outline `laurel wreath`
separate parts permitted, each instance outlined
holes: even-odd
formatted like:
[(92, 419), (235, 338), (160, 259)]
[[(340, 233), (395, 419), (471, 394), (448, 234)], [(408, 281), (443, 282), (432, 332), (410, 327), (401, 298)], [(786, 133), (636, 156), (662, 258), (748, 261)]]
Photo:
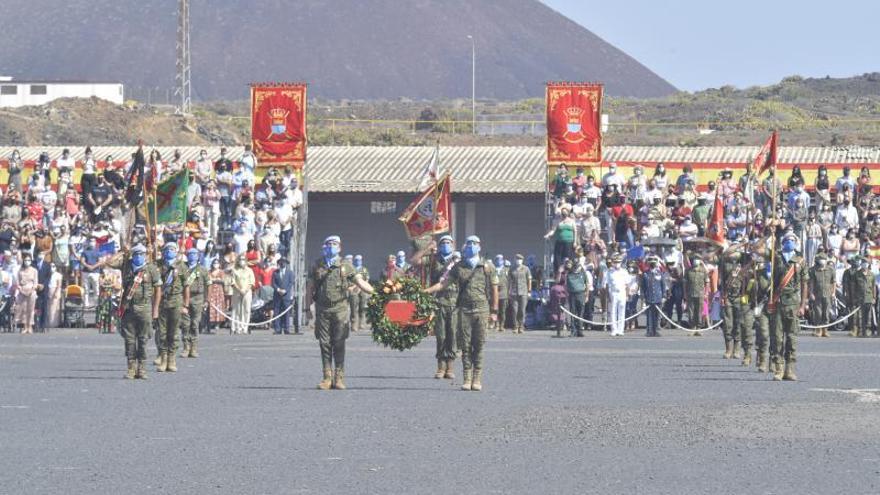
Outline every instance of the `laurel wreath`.
[[(378, 286), (374, 286), (375, 290), (368, 303), (367, 310), (368, 319), (372, 325), (372, 337), (375, 343), (397, 350), (402, 351), (415, 347), (427, 336), (432, 325), (436, 306), (434, 298), (425, 292), (417, 279), (410, 277), (402, 277), (395, 280), (389, 280)], [(416, 302), (415, 320), (427, 320), (419, 325), (410, 325), (400, 326), (390, 321), (385, 312), (386, 304), (392, 300), (400, 300)]]

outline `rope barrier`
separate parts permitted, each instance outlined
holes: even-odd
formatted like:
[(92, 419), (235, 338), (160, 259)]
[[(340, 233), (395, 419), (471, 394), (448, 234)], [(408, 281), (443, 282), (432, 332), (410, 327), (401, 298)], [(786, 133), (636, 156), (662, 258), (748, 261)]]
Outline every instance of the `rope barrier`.
[(696, 333), (711, 330), (720, 326), (724, 322), (722, 320), (708, 327), (701, 329), (689, 329), (677, 324), (662, 311), (659, 306), (653, 305), (658, 308), (658, 313), (664, 318), (671, 324), (681, 330), (689, 332)]
[(560, 306), (563, 312), (567, 314), (571, 317), (591, 325), (603, 326), (610, 325), (614, 325), (618, 323), (624, 323), (639, 316), (647, 310), (650, 306), (645, 306), (643, 309), (629, 317), (624, 318), (623, 320), (619, 320), (604, 322), (597, 322), (591, 321), (575, 315), (567, 310), (564, 306)]
[(293, 308), (293, 305), (288, 306), (284, 311), (270, 319), (266, 320), (262, 322), (252, 323), (246, 323), (240, 320), (238, 320), (229, 315), (228, 315), (215, 305), (211, 303), (208, 304), (214, 309), (229, 321), (236, 323), (240, 325), (255, 326), (259, 326), (267, 324), (272, 322), (282, 317)]
[(814, 326), (802, 323), (799, 324), (800, 328), (809, 329), (819, 329), (828, 328), (834, 326), (847, 320), (855, 314), (855, 313), (859, 312), (861, 308), (856, 308), (851, 312), (847, 315), (839, 319), (834, 322), (823, 325)]

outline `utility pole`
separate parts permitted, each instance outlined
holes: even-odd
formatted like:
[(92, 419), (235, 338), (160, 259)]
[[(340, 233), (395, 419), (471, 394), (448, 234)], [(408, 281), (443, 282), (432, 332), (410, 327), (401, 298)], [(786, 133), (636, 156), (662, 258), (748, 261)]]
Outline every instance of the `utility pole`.
[(191, 113), (192, 97), (191, 82), (190, 12), (189, 8), (190, 4), (189, 0), (179, 0), (178, 15), (177, 48), (177, 68), (175, 98), (178, 99), (176, 110), (176, 114), (181, 115), (187, 115)]
[(476, 68), (475, 57), (475, 39), (472, 34), (466, 37), (471, 40), (472, 44), (472, 132), (474, 135), (477, 133), (476, 126), (476, 117), (475, 94), (475, 72)]

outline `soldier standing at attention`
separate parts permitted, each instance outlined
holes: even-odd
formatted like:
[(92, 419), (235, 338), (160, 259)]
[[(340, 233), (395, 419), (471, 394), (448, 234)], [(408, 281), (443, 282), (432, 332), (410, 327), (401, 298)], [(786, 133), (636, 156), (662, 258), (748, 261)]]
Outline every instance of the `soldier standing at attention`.
[(853, 274), (850, 279), (851, 289), (851, 296), (853, 299), (853, 305), (860, 309), (853, 317), (855, 321), (855, 335), (858, 337), (867, 337), (869, 329), (872, 324), (872, 318), (873, 308), (875, 301), (875, 277), (871, 270), (869, 261), (865, 257), (857, 256), (856, 261), (858, 268)]
[[(434, 321), (434, 332), (436, 340), (436, 349), (437, 369), (433, 377), (439, 379), (443, 378), (454, 379), (454, 362), (456, 354), (456, 336), (459, 325), (459, 311), (457, 305), (459, 294), (459, 288), (456, 282), (450, 282), (445, 289), (433, 294), (437, 305)], [(433, 243), (417, 253), (413, 258), (413, 264), (427, 263), (429, 272), (429, 284), (434, 285), (440, 283), (452, 269), (456, 262), (454, 258), (454, 239), (448, 235), (443, 235), (436, 246), (436, 253), (432, 257), (425, 254), (434, 248)]]
[(509, 299), (512, 309), (514, 320), (514, 333), (523, 333), (525, 316), (530, 290), (532, 283), (531, 271), (524, 264), (524, 256), (521, 254), (516, 254), (514, 267), (508, 272)]
[(660, 337), (659, 328), (660, 314), (659, 316), (660, 307), (662, 307), (664, 298), (669, 289), (669, 285), (667, 279), (667, 275), (662, 272), (659, 267), (659, 257), (650, 255), (647, 259), (650, 269), (641, 275), (641, 287), (644, 304), (649, 306), (647, 313), (646, 337)]
[[(733, 306), (734, 327), (732, 336), (742, 344), (742, 366), (749, 367), (752, 361), (751, 353), (754, 339), (754, 306), (750, 291), (748, 290), (750, 281), (754, 280), (755, 275), (753, 262), (750, 256), (741, 253), (739, 260), (739, 266), (734, 277), (734, 273), (729, 281), (727, 297), (729, 298), (728, 303)], [(733, 281), (738, 278), (738, 282)]]
[(197, 346), (199, 335), (199, 330), (202, 320), (209, 283), (207, 270), (199, 263), (200, 257), (200, 250), (191, 247), (186, 253), (187, 275), (186, 284), (189, 289), (189, 303), (185, 312), (181, 316), (181, 332), (183, 343), (183, 350), (180, 357), (198, 358)]
[[(693, 331), (693, 336), (702, 336), (702, 332), (700, 331), (703, 327), (702, 322), (702, 312), (705, 295), (705, 289), (709, 282), (709, 278), (708, 273), (700, 257), (695, 255), (692, 261), (692, 267), (685, 271), (684, 280), (684, 290), (687, 303), (687, 311), (689, 318), (689, 325)], [(726, 352), (725, 359), (730, 357)]]
[(356, 285), (367, 294), (373, 294), (373, 287), (357, 273), (352, 265), (340, 257), (341, 247), (341, 237), (333, 235), (326, 238), (323, 245), (323, 257), (315, 262), (310, 271), (306, 296), (306, 308), (310, 308), (313, 301), (315, 306), (315, 336), (320, 345), (323, 371), (323, 378), (317, 389), (326, 390), (333, 388), (339, 390), (345, 390), (344, 375), (345, 341), (349, 337), (350, 320), (349, 322), (348, 290), (351, 285)]
[(808, 299), (808, 286), (803, 259), (795, 253), (798, 240), (794, 233), (783, 236), (781, 254), (777, 254), (773, 269), (773, 296), (769, 310), (773, 316), (772, 338), (776, 343), (776, 367), (773, 380), (797, 381), (795, 369), (797, 346), (797, 336), (799, 329), (799, 317), (805, 313)]
[(178, 250), (177, 243), (169, 242), (164, 245), (162, 252), (162, 261), (159, 269), (162, 282), (162, 294), (158, 325), (159, 364), (157, 370), (159, 372), (176, 372), (176, 354), (178, 346), (178, 333), (181, 322), (181, 315), (188, 314), (190, 303), (189, 287), (187, 284), (188, 270), (185, 263), (177, 260)]
[[(351, 323), (353, 331), (359, 331), (365, 323), (366, 317), (366, 307), (370, 296), (356, 286), (352, 286), (352, 291), (349, 297), (349, 303), (351, 315)], [(370, 280), (369, 272), (363, 264), (363, 256), (359, 254), (353, 257), (353, 264), (356, 274), (366, 281)]]
[(435, 293), (445, 290), (453, 283), (457, 284), (459, 289), (458, 303), (460, 312), (460, 335), (459, 346), (462, 350), (463, 378), (462, 390), (482, 391), (483, 349), (489, 320), (495, 321), (498, 308), (498, 277), (493, 265), (487, 262), (480, 256), (481, 242), (478, 236), (469, 236), (466, 240), (461, 262), (454, 265), (446, 276), (439, 282), (428, 288), (426, 292)]
[(749, 282), (747, 289), (754, 318), (754, 326), (756, 333), (755, 345), (757, 349), (757, 366), (759, 372), (765, 373), (769, 371), (768, 350), (770, 339), (770, 321), (766, 309), (766, 305), (770, 287), (769, 264), (764, 265), (764, 257), (758, 256), (756, 260), (762, 264), (754, 269), (754, 276)]
[[(731, 251), (722, 255), (719, 273), (720, 277), (722, 313), (722, 327), (725, 344), (724, 359), (737, 358), (739, 345), (737, 332), (738, 320), (736, 320), (734, 299), (740, 295), (743, 288), (742, 280), (739, 276), (741, 269), (739, 261), (740, 251)], [(727, 294), (732, 290), (738, 292), (733, 294)]]
[(498, 332), (503, 332), (505, 327), (506, 314), (508, 306), (509, 281), (508, 276), (510, 270), (504, 259), (503, 255), (499, 254), (495, 256), (495, 267), (499, 282), (499, 300), (495, 326)]
[[(828, 259), (825, 253), (821, 249), (815, 258), (815, 265), (810, 269), (809, 284), (810, 299), (813, 307), (814, 324), (821, 326), (831, 323), (831, 310), (833, 306), (836, 289), (836, 283), (835, 270), (832, 264), (828, 264)], [(815, 336), (820, 337), (829, 337), (827, 326), (816, 330)]]
[(128, 363), (127, 379), (147, 379), (144, 363), (146, 359), (146, 345), (153, 327), (152, 322), (159, 318), (159, 307), (161, 299), (161, 280), (159, 271), (154, 264), (148, 262), (146, 248), (139, 244), (133, 247), (129, 258), (122, 266), (124, 290), (119, 309), (121, 316), (120, 332), (125, 342), (125, 351)]

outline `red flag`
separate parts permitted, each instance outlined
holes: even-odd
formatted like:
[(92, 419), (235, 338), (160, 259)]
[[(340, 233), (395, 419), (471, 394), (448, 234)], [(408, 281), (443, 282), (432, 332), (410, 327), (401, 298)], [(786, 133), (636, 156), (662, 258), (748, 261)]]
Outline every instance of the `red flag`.
[(547, 163), (594, 164), (602, 161), (601, 108), (603, 89), (602, 84), (578, 83), (547, 83), (546, 95)]
[(725, 239), (724, 208), (721, 198), (716, 192), (714, 204), (707, 228), (706, 237), (719, 243), (723, 243)]
[(276, 164), (291, 165), (297, 168), (301, 168), (306, 158), (306, 131), (307, 97), (305, 84), (251, 84), (252, 106), (252, 144), (254, 153), (261, 164)]
[(451, 177), (447, 174), (426, 190), (412, 203), (407, 208), (399, 218), (404, 225), (407, 234), (410, 239), (418, 238), (426, 234), (437, 234), (450, 232), (451, 226)]
[(752, 162), (750, 163), (749, 168), (750, 171), (756, 171), (757, 175), (759, 176), (769, 169), (771, 165), (775, 166), (777, 162), (777, 154), (778, 136), (776, 131), (773, 132)]

